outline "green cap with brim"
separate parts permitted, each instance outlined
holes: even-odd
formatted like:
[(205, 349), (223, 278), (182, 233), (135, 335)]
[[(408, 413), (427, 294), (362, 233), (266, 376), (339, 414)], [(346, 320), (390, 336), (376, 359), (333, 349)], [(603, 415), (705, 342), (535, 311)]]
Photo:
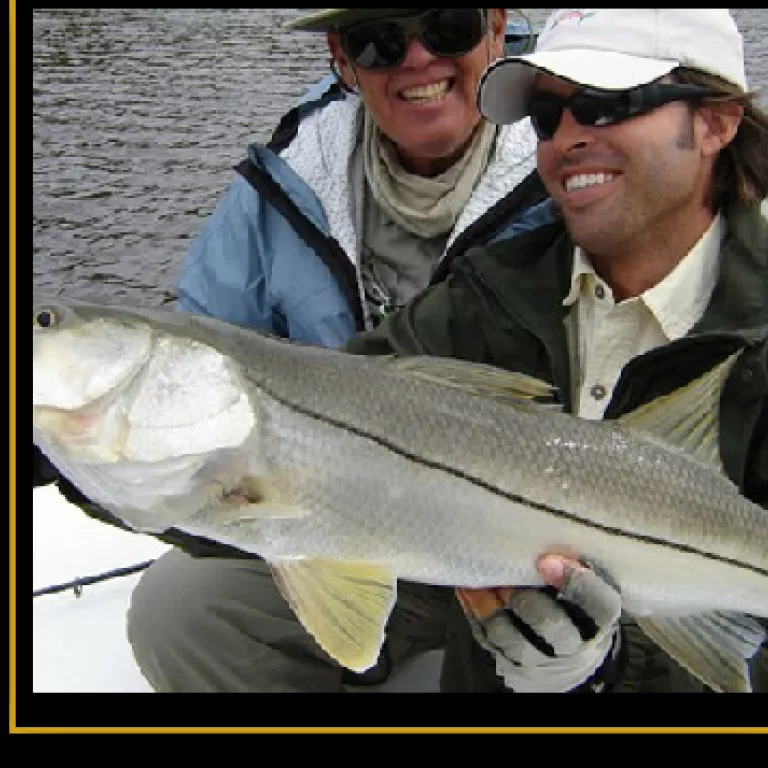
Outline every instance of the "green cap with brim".
[(296, 30), (322, 32), (331, 29), (350, 25), (358, 22), (393, 16), (402, 16), (417, 12), (423, 9), (324, 9), (318, 12), (301, 16), (286, 23), (288, 29)]

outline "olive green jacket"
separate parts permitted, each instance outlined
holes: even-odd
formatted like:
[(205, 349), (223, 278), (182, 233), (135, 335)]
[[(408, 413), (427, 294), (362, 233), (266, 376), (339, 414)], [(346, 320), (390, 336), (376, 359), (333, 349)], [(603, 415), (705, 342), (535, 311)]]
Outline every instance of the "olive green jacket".
[[(455, 260), (427, 291), (373, 331), (357, 335), (344, 348), (356, 354), (424, 354), (463, 358), (529, 374), (557, 385), (565, 411), (572, 411), (570, 365), (564, 319), (569, 309), (562, 305), (571, 283), (573, 244), (559, 221), (506, 242), (470, 250)], [(710, 302), (701, 319), (685, 337), (632, 359), (625, 367), (604, 416), (611, 419), (693, 380), (737, 349), (744, 349), (728, 379), (721, 399), (720, 450), (725, 471), (747, 497), (768, 508), (768, 224), (758, 209), (735, 208), (726, 213), (727, 233), (723, 243), (720, 273)], [(622, 659), (615, 691), (702, 690), (702, 686), (643, 635), (634, 624), (624, 626)], [(474, 644), (465, 622), (452, 621), (442, 682), (452, 690), (498, 690), (500, 686), (486, 653)], [(755, 690), (768, 690), (768, 649), (764, 647), (752, 663), (752, 682)]]

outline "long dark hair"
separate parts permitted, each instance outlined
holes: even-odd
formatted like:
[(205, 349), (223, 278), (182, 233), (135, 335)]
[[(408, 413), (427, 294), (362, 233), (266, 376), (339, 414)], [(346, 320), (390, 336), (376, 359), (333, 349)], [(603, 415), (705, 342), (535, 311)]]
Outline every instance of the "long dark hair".
[(744, 107), (744, 115), (733, 141), (721, 151), (715, 165), (714, 177), (714, 210), (728, 207), (736, 203), (759, 206), (763, 199), (768, 197), (768, 114), (755, 104), (757, 92), (746, 92), (718, 76), (687, 68), (681, 66), (671, 74), (678, 83), (701, 85), (716, 91), (718, 95), (706, 98), (707, 102), (725, 101), (738, 103)]

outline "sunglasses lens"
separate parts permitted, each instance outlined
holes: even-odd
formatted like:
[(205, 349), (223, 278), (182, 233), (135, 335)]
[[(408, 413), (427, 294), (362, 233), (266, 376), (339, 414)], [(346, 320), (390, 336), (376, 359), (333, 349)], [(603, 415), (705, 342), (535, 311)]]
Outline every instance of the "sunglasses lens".
[(540, 140), (551, 140), (559, 127), (564, 109), (568, 109), (576, 122), (584, 126), (599, 127), (612, 125), (649, 112), (672, 101), (698, 101), (715, 94), (710, 90), (696, 86), (651, 83), (628, 91), (609, 92), (586, 88), (565, 99), (552, 95), (541, 94), (531, 99), (528, 110), (534, 130)]
[(461, 55), (467, 53), (477, 46), (484, 33), (484, 16), (476, 9), (447, 9), (431, 11), (422, 17), (422, 37), (425, 43), (434, 54), (448, 57)]
[(394, 66), (400, 62), (405, 54), (407, 46), (407, 39), (403, 27), (395, 21), (358, 25), (345, 32), (344, 42), (347, 53), (355, 62), (359, 66), (364, 69), (380, 69)]
[(554, 135), (560, 123), (563, 109), (563, 101), (554, 99), (542, 99), (533, 100), (529, 106), (529, 113), (534, 130), (540, 140), (550, 140)]
[(585, 126), (602, 126), (611, 125), (624, 119), (628, 116), (627, 112), (621, 99), (594, 98), (586, 95), (576, 95), (569, 103), (571, 112), (578, 123)]
[(392, 18), (353, 26), (343, 32), (343, 44), (347, 53), (360, 68), (372, 70), (389, 68), (399, 65), (405, 57), (411, 34), (417, 34), (428, 49), (436, 56), (453, 57), (462, 55), (475, 48), (482, 38), (485, 26), (483, 13), (475, 9), (429, 10), (415, 17)]
[(579, 93), (567, 99), (562, 99), (555, 97), (540, 97), (531, 101), (528, 109), (535, 132), (540, 140), (551, 140), (559, 127), (564, 109), (568, 108), (575, 121), (584, 126), (608, 126), (626, 119), (630, 114), (624, 100), (620, 98), (588, 95)]

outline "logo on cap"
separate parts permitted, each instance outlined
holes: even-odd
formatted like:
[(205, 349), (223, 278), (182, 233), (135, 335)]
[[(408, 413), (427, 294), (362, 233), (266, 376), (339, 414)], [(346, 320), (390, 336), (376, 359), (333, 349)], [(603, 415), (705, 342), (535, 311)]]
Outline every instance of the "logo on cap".
[(585, 12), (580, 10), (572, 9), (564, 11), (553, 20), (550, 29), (553, 29), (560, 24), (567, 21), (581, 24), (584, 20), (596, 15), (596, 11)]

